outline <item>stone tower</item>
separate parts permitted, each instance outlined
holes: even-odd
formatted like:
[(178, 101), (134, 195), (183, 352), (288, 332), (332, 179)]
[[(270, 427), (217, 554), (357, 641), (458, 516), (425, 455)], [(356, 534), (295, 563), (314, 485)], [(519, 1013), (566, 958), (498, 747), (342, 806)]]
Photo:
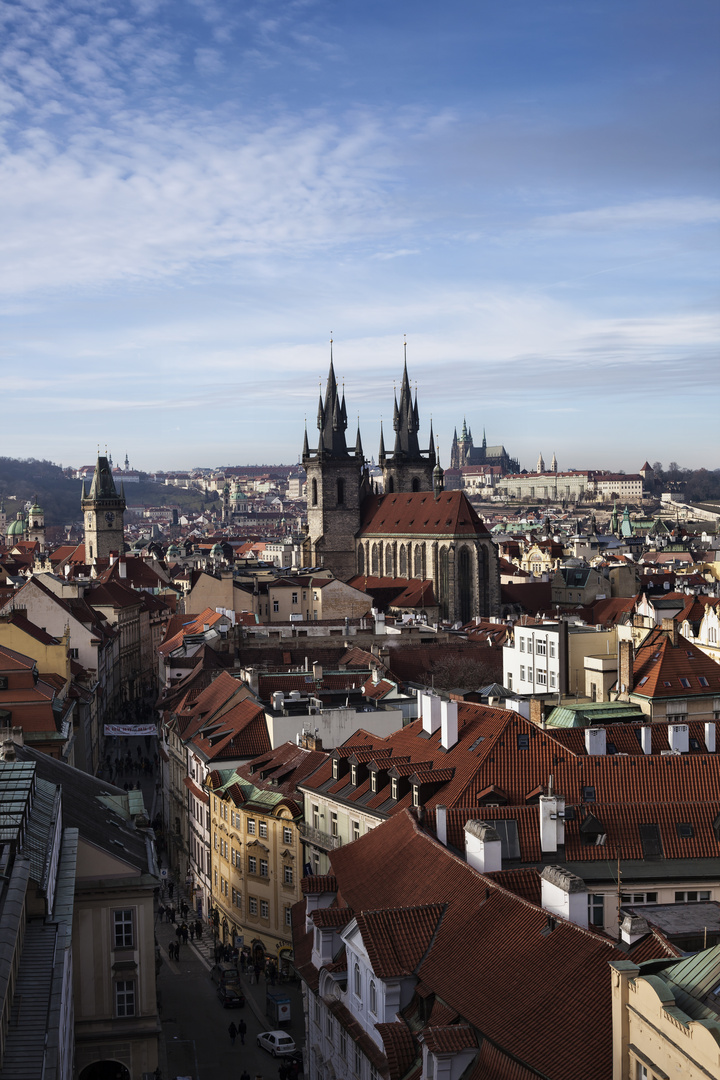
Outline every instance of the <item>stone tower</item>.
[(28, 512), (27, 531), (27, 537), (30, 541), (39, 543), (41, 552), (44, 552), (46, 545), (46, 540), (44, 510), (39, 506), (36, 498), (32, 506)]
[(349, 450), (346, 443), (347, 415), (344, 396), (339, 396), (331, 352), (330, 366), (324, 402), (320, 397), (317, 421), (319, 436), (318, 449), (310, 451), (306, 429), (302, 457), (307, 479), (307, 532), (304, 544), (304, 560), (307, 565), (322, 566), (331, 570), (336, 577), (344, 580), (356, 573), (355, 538), (360, 526), (360, 510), (363, 499), (372, 492), (365, 466), (359, 428), (354, 451)]
[(382, 468), (385, 494), (401, 493), (432, 490), (435, 461), (435, 452), (431, 425), (429, 451), (421, 452), (418, 439), (419, 419), (417, 394), (413, 403), (405, 358), (401, 389), (400, 402), (395, 397), (393, 424), (395, 432), (395, 442), (392, 454), (386, 454), (382, 432), (379, 456), (379, 463)]
[(86, 562), (90, 563), (100, 559), (107, 559), (112, 551), (121, 553), (124, 549), (123, 526), (123, 514), (126, 507), (123, 486), (118, 495), (107, 456), (98, 456), (89, 492), (85, 488), (85, 481), (83, 481), (81, 503), (84, 520)]

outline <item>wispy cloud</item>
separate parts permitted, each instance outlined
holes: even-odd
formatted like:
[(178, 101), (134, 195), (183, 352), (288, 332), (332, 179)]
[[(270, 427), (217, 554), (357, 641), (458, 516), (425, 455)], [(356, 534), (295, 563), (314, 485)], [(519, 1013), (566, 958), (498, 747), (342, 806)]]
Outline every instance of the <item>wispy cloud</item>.
[(656, 229), (664, 227), (717, 224), (720, 220), (720, 199), (678, 197), (677, 198), (653, 199), (621, 205), (605, 206), (593, 209), (542, 216), (536, 223), (547, 228), (586, 231), (628, 229)]

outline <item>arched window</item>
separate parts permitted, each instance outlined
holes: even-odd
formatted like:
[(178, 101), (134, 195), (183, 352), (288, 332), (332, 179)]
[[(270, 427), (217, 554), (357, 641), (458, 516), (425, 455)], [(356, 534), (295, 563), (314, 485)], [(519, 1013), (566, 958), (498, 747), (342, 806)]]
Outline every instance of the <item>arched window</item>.
[(439, 567), (438, 596), (440, 607), (440, 614), (446, 620), (449, 616), (450, 607), (449, 600), (449, 555), (447, 546), (443, 546), (440, 550), (439, 555)]
[(385, 563), (385, 571), (386, 575), (391, 577), (394, 576), (394, 567), (393, 550), (391, 546), (389, 545), (386, 550)]
[(402, 577), (407, 577), (408, 564), (407, 557), (407, 550), (404, 544), (400, 546), (399, 557), (399, 575)]
[(415, 546), (414, 565), (414, 578), (423, 579), (426, 577), (425, 568), (425, 549), (423, 544), (419, 544)]
[(377, 1016), (377, 997), (376, 984), (371, 980), (369, 989), (370, 991), (370, 1009), (373, 1014)]
[(391, 474), (388, 479), (387, 492), (389, 494), (394, 493), (394, 478)]
[(359, 965), (356, 961), (354, 968), (354, 989), (355, 995), (358, 999), (362, 1000), (361, 985), (361, 975)]
[(358, 574), (364, 574), (365, 570), (365, 556), (364, 547), (362, 543), (358, 545), (357, 554), (357, 570)]
[(418, 478), (414, 477), (412, 481), (412, 492), (416, 492), (420, 491), (420, 482)]
[(311, 502), (313, 506), (317, 506), (318, 502), (318, 497), (317, 480), (313, 477), (311, 487)]
[(344, 505), (345, 486), (345, 482), (343, 478), (337, 478), (337, 505)]
[(464, 545), (458, 553), (458, 575), (459, 613), (460, 621), (464, 624), (470, 621), (473, 615), (473, 588), (470, 551)]
[(373, 543), (371, 551), (371, 573), (376, 576), (378, 576), (380, 572), (379, 563), (379, 552), (377, 543)]

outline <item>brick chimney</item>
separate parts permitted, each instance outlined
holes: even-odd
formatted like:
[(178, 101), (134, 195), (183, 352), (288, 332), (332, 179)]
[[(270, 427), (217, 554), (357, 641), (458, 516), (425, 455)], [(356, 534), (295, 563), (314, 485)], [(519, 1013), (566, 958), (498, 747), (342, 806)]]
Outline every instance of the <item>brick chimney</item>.
[(619, 674), (620, 692), (624, 694), (628, 694), (632, 692), (634, 688), (634, 676), (633, 672), (634, 654), (633, 644), (631, 640), (622, 640), (619, 645)]
[(662, 623), (662, 630), (667, 633), (670, 643), (673, 647), (677, 647), (679, 634), (676, 620), (673, 618), (663, 618)]

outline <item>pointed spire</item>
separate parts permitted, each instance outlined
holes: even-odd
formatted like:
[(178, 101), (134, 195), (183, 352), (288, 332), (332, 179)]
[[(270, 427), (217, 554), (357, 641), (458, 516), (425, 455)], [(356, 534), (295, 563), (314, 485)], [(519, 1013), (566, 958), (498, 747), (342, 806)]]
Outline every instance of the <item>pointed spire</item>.
[(357, 436), (356, 434), (355, 454), (356, 458), (361, 461), (364, 461), (364, 456), (361, 438), (359, 419), (358, 418)]
[(487, 445), (486, 434), (485, 427), (483, 427), (483, 434), (482, 445), (483, 449), (486, 449)]
[(433, 491), (435, 499), (437, 500), (444, 489), (444, 472), (440, 463), (439, 450), (439, 446), (438, 444), (436, 456), (437, 461), (433, 471)]
[(381, 421), (380, 446), (378, 460), (381, 465), (385, 463), (386, 458), (386, 454), (384, 440), (383, 425)]
[(430, 429), (429, 445), (428, 456), (429, 462), (434, 465), (436, 461), (436, 456), (432, 422), (431, 418)]
[(305, 424), (303, 447), (302, 456), (303, 460), (308, 459), (310, 451), (309, 450), (308, 434), (307, 427), (307, 420)]

